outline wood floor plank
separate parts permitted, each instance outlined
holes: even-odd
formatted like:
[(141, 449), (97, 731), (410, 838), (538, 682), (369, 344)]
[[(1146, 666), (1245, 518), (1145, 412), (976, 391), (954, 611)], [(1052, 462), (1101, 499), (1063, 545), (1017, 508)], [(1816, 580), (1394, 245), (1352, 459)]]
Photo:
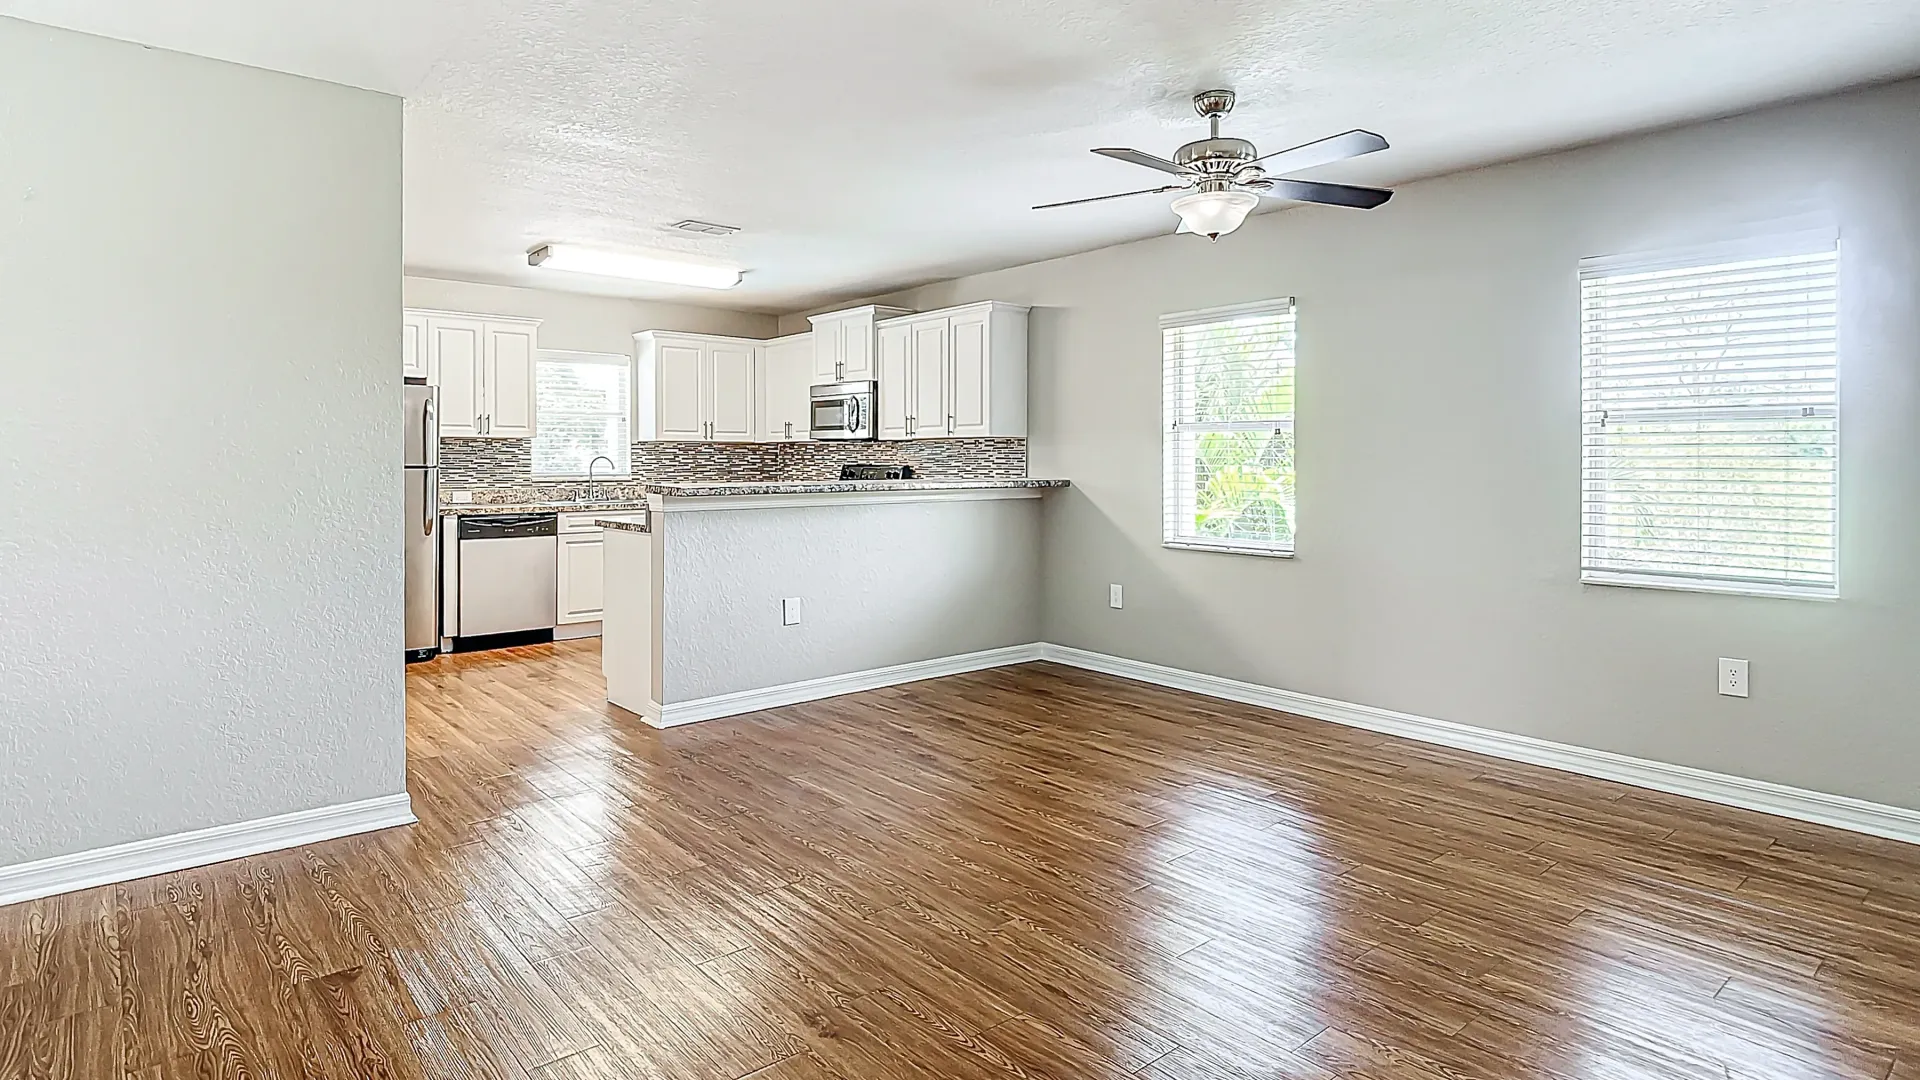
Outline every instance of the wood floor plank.
[(660, 732), (607, 705), (593, 640), (444, 658), (408, 668), (408, 783), (420, 824), (0, 909), (0, 1080), (359, 1078), (390, 1080), (600, 1080), (615, 1076), (746, 1080), (1332, 1080), (1729, 1080), (1736, 1077), (1920, 1080), (1920, 849), (1045, 664), (981, 671)]

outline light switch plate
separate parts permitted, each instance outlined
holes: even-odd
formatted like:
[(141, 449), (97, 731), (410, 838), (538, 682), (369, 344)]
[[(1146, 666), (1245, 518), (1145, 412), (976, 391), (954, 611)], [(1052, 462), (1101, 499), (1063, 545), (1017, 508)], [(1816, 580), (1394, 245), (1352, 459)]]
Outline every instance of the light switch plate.
[(1749, 663), (1747, 659), (1720, 658), (1718, 662), (1719, 678), (1719, 693), (1723, 696), (1743, 698), (1749, 697)]
[(792, 597), (781, 600), (783, 625), (788, 626), (800, 625), (801, 620), (801, 598)]

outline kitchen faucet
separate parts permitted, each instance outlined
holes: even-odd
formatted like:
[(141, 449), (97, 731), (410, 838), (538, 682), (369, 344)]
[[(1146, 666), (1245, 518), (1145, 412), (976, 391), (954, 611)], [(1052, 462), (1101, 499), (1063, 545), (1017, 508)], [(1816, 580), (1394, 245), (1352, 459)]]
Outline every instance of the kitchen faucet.
[(587, 480), (590, 496), (601, 497), (604, 493), (595, 488), (595, 467), (602, 461), (606, 462), (611, 472), (616, 465), (608, 455), (599, 455), (590, 461)]

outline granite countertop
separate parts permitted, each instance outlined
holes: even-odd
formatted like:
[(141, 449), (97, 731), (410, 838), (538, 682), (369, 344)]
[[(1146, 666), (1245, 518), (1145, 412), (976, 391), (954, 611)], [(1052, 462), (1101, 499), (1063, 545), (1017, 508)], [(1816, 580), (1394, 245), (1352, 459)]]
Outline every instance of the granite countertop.
[(954, 491), (1012, 489), (1048, 489), (1069, 487), (1071, 482), (1063, 479), (1016, 478), (1011, 479), (862, 481), (812, 481), (790, 482), (740, 481), (677, 483), (649, 483), (646, 487), (647, 492), (673, 498), (908, 491)]
[(650, 533), (650, 523), (646, 521), (636, 521), (605, 519), (600, 519), (593, 522), (595, 526), (605, 529), (639, 533)]
[(504, 504), (468, 503), (443, 503), (439, 510), (443, 515), (464, 516), (594, 512), (603, 513), (642, 511), (647, 510), (647, 502), (643, 499), (596, 501), (564, 501)]

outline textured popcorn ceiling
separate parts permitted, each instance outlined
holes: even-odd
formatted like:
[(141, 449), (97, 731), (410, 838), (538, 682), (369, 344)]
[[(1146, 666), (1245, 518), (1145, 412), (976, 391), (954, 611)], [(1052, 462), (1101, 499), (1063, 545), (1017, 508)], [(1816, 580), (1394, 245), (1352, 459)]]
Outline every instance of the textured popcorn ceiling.
[[(1920, 4), (1912, 0), (1134, 0), (992, 0), (980, 3), (867, 0), (0, 0), (0, 13), (406, 95), (406, 263), (414, 273), (784, 310), (1167, 232), (1176, 222), (1160, 196), (1036, 215), (1030, 204), (1153, 186), (1155, 174), (1087, 154), (1096, 145), (1134, 145), (1163, 155), (1201, 131), (1186, 98), (1217, 83), (1242, 95), (1227, 131), (1272, 150), (1357, 126), (1380, 131), (1395, 149), (1314, 175), (1367, 182), (1393, 182), (1920, 70)], [(528, 270), (523, 252), (545, 240), (682, 250), (737, 261), (752, 273), (728, 294), (593, 282)], [(731, 240), (665, 233), (660, 226), (688, 215), (745, 227)]]

